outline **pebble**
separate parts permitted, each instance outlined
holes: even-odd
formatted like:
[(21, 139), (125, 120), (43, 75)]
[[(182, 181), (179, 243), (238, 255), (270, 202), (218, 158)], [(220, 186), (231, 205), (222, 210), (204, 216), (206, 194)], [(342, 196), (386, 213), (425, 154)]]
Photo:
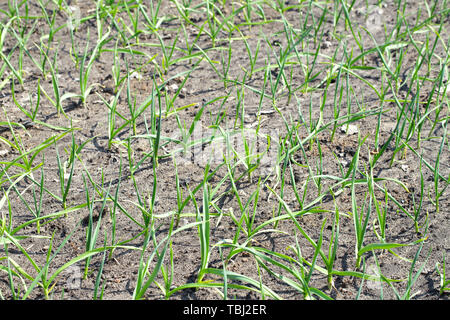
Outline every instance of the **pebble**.
[(178, 89), (178, 85), (174, 84), (173, 84), (169, 86), (169, 91), (174, 92), (176, 92)]
[(341, 132), (346, 133), (348, 135), (352, 135), (358, 133), (358, 127), (355, 125), (350, 124), (348, 125), (344, 125), (340, 128)]
[(144, 77), (141, 74), (135, 71), (131, 73), (129, 77), (131, 78), (129, 79), (134, 79), (134, 78), (138, 80), (140, 80)]
[(327, 49), (331, 47), (332, 43), (329, 41), (324, 41), (321, 46), (322, 48)]
[(179, 94), (180, 98), (184, 98), (187, 94), (187, 89), (183, 87), (180, 92)]

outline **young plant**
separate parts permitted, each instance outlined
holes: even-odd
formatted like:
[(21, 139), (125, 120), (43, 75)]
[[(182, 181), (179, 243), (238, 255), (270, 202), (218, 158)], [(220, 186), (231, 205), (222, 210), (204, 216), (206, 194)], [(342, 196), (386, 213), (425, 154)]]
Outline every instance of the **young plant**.
[(412, 294), (412, 289), (419, 276), (421, 275), (422, 271), (426, 265), (431, 254), (431, 248), (423, 264), (422, 264), (414, 275), (414, 269), (418, 260), (420, 256), (420, 253), (423, 247), (424, 243), (422, 242), (419, 247), (412, 261), (410, 269), (408, 274), (406, 290), (402, 296), (395, 288), (390, 281), (388, 281), (382, 274), (381, 276), (384, 281), (388, 283), (393, 290), (395, 295), (398, 300), (409, 300), (413, 298), (418, 292)]
[(160, 25), (164, 21), (166, 17), (158, 17), (162, 1), (163, 0), (157, 0), (155, 5), (153, 0), (150, 0), (150, 2), (149, 6), (144, 6), (143, 3), (138, 3), (139, 10), (141, 11), (145, 20), (149, 25), (152, 29), (159, 29)]
[[(245, 252), (251, 255), (257, 261), (258, 265), (265, 269), (270, 275), (282, 281), (289, 286), (303, 294), (305, 300), (315, 300), (315, 296), (327, 300), (332, 300), (329, 296), (320, 290), (310, 286), (309, 283), (313, 272), (315, 268), (315, 264), (319, 253), (322, 241), (322, 238), (320, 238), (315, 251), (312, 261), (309, 265), (309, 269), (308, 271), (304, 265), (304, 259), (302, 256), (299, 245), (293, 248), (297, 256), (298, 260), (293, 259), (289, 256), (263, 248), (255, 247), (248, 247), (235, 244), (225, 244), (235, 249), (231, 251), (235, 254)], [(279, 273), (277, 270), (283, 270), (292, 276), (292, 278)]]
[(163, 278), (164, 284), (164, 285), (159, 284), (155, 279), (155, 284), (161, 289), (164, 294), (166, 300), (170, 299), (170, 294), (169, 294), (172, 288), (174, 277), (174, 256), (173, 251), (172, 240), (170, 240), (169, 247), (169, 261), (170, 267), (161, 266), (161, 273)]
[[(211, 252), (210, 243), (210, 216), (209, 212), (210, 200), (210, 190), (205, 180), (203, 186), (203, 190), (202, 211), (201, 213), (194, 195), (189, 188), (190, 197), (192, 200), (196, 210), (196, 220), (198, 224), (198, 234), (200, 241), (200, 247), (201, 259), (200, 268), (198, 273), (197, 282), (202, 282), (203, 276), (203, 272), (207, 269), (209, 262)], [(209, 170), (208, 167), (205, 171), (205, 179)]]
[[(373, 190), (372, 182), (368, 182), (369, 187), (369, 195), (367, 192), (364, 198), (364, 203), (361, 207), (358, 213), (356, 190), (355, 188), (357, 179), (356, 178), (357, 169), (359, 162), (359, 154), (361, 146), (367, 138), (366, 136), (362, 141), (359, 137), (358, 147), (356, 151), (348, 171), (351, 172), (351, 184), (350, 186), (351, 190), (352, 212), (351, 214), (353, 221), (355, 232), (355, 246), (356, 262), (355, 267), (358, 269), (361, 265), (361, 260), (364, 253), (374, 250), (389, 250), (394, 248), (412, 245), (423, 241), (425, 239), (420, 239), (414, 242), (405, 244), (397, 243), (387, 243), (383, 242), (364, 245), (364, 239), (366, 235), (369, 220), (372, 210), (372, 202), (377, 200), (370, 195), (370, 190)], [(367, 174), (365, 181), (371, 181)], [(367, 209), (365, 216), (363, 212)], [(368, 206), (367, 203), (367, 198), (369, 199)], [(380, 222), (385, 223), (383, 219)], [(366, 204), (368, 208), (365, 208)]]
[[(120, 157), (119, 168), (119, 174), (116, 189), (114, 194), (114, 198), (110, 199), (113, 203), (112, 207), (110, 211), (110, 217), (112, 225), (111, 228), (111, 245), (113, 248), (116, 243), (117, 220), (117, 210), (120, 206), (119, 201), (119, 195), (120, 187), (122, 179), (122, 157)], [(111, 259), (113, 254), (113, 249), (111, 249), (109, 254), (107, 259)]]
[(443, 254), (443, 258), (442, 267), (440, 266), (438, 262), (436, 262), (436, 266), (435, 267), (440, 277), (440, 287), (439, 294), (441, 295), (445, 293), (446, 292), (450, 292), (450, 279), (447, 278), (446, 273), (446, 265), (445, 254)]
[(107, 244), (107, 234), (105, 230), (104, 248), (103, 255), (103, 256), (97, 275), (94, 287), (93, 300), (103, 300), (104, 291), (106, 286), (106, 281), (103, 282), (103, 286), (101, 288), (100, 295), (98, 295), (98, 291), (100, 286), (100, 284), (103, 273), (104, 264), (106, 260)]
[[(33, 198), (34, 208), (33, 213), (36, 218), (38, 218), (41, 216), (42, 212), (43, 193), (44, 189), (44, 171), (42, 167), (41, 168), (41, 177), (39, 185), (39, 198), (37, 198), (35, 189), (33, 184)], [(40, 232), (40, 221), (37, 221), (37, 226), (36, 226), (38, 235)], [(43, 161), (44, 163), (44, 158)]]
[(177, 228), (179, 224), (183, 207), (183, 192), (181, 188), (179, 176), (178, 172), (178, 168), (176, 162), (175, 157), (173, 157), (173, 160), (175, 172), (175, 178), (176, 192), (177, 206), (176, 215), (175, 228)]
[[(85, 177), (83, 173), (83, 181), (85, 190), (86, 198), (86, 202), (88, 209), (89, 216), (88, 217), (88, 222), (86, 230), (86, 235), (85, 248), (87, 252), (94, 250), (96, 245), (97, 240), (99, 233), (104, 211), (106, 211), (106, 204), (111, 186), (111, 181), (106, 195), (103, 199), (100, 207), (95, 207), (95, 198), (91, 198), (89, 188), (87, 184)], [(91, 257), (92, 256), (86, 257), (85, 263), (83, 279), (87, 279)], [(98, 217), (95, 218), (97, 221), (95, 228), (94, 227), (94, 210), (98, 210)]]
[(419, 226), (419, 222), (420, 214), (422, 210), (424, 195), (425, 195), (424, 190), (424, 177), (422, 168), (423, 164), (423, 156), (422, 154), (421, 159), (421, 160), (419, 164), (420, 180), (420, 197), (419, 202), (417, 205), (414, 192), (412, 193), (412, 197), (414, 209), (414, 224), (416, 233), (419, 233), (421, 226)]
[[(47, 298), (58, 282), (57, 279), (59, 275), (71, 267), (82, 261), (84, 261), (88, 258), (99, 253), (104, 252), (105, 248), (103, 247), (95, 249), (91, 251), (85, 252), (75, 257), (60, 267), (51, 274), (49, 274), (49, 267), (55, 258), (65, 246), (69, 240), (78, 229), (81, 219), (76, 227), (66, 236), (56, 250), (51, 254), (53, 250), (52, 245), (52, 240), (47, 253), (45, 265), (41, 268), (37, 265), (33, 259), (11, 234), (6, 235), (14, 244), (26, 257), (29, 262), (30, 262), (37, 273), (38, 274), (34, 277), (27, 273), (21, 266), (16, 263), (15, 267), (20, 273), (24, 277), (33, 282), (26, 288), (26, 292), (21, 299), (26, 300), (33, 291), (37, 284), (43, 288), (45, 297)], [(60, 212), (53, 215), (42, 217), (46, 219), (64, 214), (67, 212)], [(137, 249), (131, 246), (125, 246), (121, 245), (120, 247), (132, 250)], [(111, 247), (107, 247), (106, 249), (111, 249)], [(82, 207), (86, 206), (85, 202)]]
[[(19, 17), (15, 16), (8, 21), (5, 26), (1, 21), (0, 24), (1, 29), (0, 34), (0, 58), (5, 64), (2, 65), (0, 69), (0, 75), (3, 75), (7, 66), (13, 74), (7, 77), (5, 76), (3, 81), (0, 84), (1, 89), (13, 75), (19, 82), (22, 87), (24, 83), (22, 66), (24, 41), (25, 39), (19, 37), (11, 26), (11, 24)], [(19, 54), (19, 70), (15, 69), (11, 62), (13, 56), (15, 52), (15, 47), (10, 51), (7, 56), (3, 53), (4, 49), (4, 42), (10, 28), (16, 36), (19, 46), (20, 53)], [(14, 81), (14, 79), (11, 80)]]
[[(41, 69), (44, 73), (44, 76), (47, 80), (46, 64), (48, 60), (49, 64), (50, 62), (48, 58), (54, 39), (55, 35), (60, 28), (55, 28), (56, 19), (58, 10), (52, 10), (51, 18), (48, 14), (48, 11), (45, 4), (40, 0), (38, 0), (39, 5), (40, 5), (43, 16), (49, 28), (49, 33), (45, 35), (45, 34), (41, 37), (40, 42), (40, 46), (38, 46), (41, 51), (41, 62), (42, 66)], [(47, 40), (47, 44), (43, 43), (46, 38)], [(43, 48), (47, 48), (44, 52)]]
[[(124, 3), (127, 14), (131, 22), (133, 28), (129, 28), (127, 25), (126, 27), (131, 35), (130, 38), (135, 38), (136, 43), (139, 44), (139, 35), (143, 32), (139, 27), (139, 16), (140, 12), (139, 7), (137, 4), (131, 6), (126, 2)], [(132, 8), (134, 12), (131, 11)]]
[[(329, 291), (334, 287), (333, 272), (333, 268), (336, 260), (337, 255), (337, 251), (339, 244), (339, 218), (340, 216), (338, 207), (335, 199), (333, 194), (333, 199), (335, 206), (335, 211), (330, 240), (329, 242), (328, 255), (326, 259), (323, 259), (327, 272), (327, 280)], [(322, 225), (321, 233), (322, 235), (325, 224), (325, 219)]]
[[(115, 138), (122, 130), (124, 128), (129, 124), (129, 120), (119, 112), (117, 111), (117, 107), (119, 100), (120, 94), (123, 88), (123, 85), (115, 95), (111, 102), (106, 101), (98, 92), (97, 94), (101, 99), (108, 109), (108, 149), (111, 149), (113, 143), (116, 143)], [(120, 126), (116, 127), (117, 116), (121, 118), (124, 122)]]
[(48, 127), (52, 127), (50, 126), (45, 124), (45, 123), (38, 120), (36, 118), (37, 113), (39, 108), (41, 96), (40, 83), (40, 78), (38, 81), (37, 89), (37, 93), (36, 95), (37, 97), (35, 105), (34, 110), (30, 108), (33, 106), (31, 95), (29, 95), (29, 99), (30, 111), (29, 111), (18, 102), (15, 95), (15, 88), (14, 81), (11, 81), (11, 93), (14, 104), (23, 112), (25, 116), (27, 116), (30, 120), (39, 124), (45, 125)]
[(39, 84), (39, 89), (47, 98), (57, 110), (58, 116), (62, 113), (65, 117), (69, 117), (65, 113), (62, 104), (65, 100), (74, 97), (78, 96), (74, 93), (69, 92), (61, 95), (61, 89), (59, 83), (57, 64), (57, 55), (58, 51), (56, 49), (54, 57), (51, 62), (46, 52), (41, 47), (37, 46), (43, 55), (45, 60), (49, 62), (51, 76), (52, 88), (53, 86), (54, 99), (51, 98), (43, 88)]
[[(48, 267), (50, 260), (50, 255), (52, 251), (53, 241), (55, 233), (53, 233), (50, 240), (50, 244), (46, 254), (46, 258), (44, 267), (40, 268), (19, 242), (13, 237), (9, 234), (6, 233), (6, 236), (11, 243), (15, 245), (24, 255), (32, 265), (37, 272), (39, 272), (38, 276), (34, 278), (23, 270), (23, 268), (13, 259), (8, 257), (8, 262), (18, 271), (17, 276), (26, 278), (29, 280), (33, 280), (37, 282), (41, 287), (43, 291), (45, 299), (49, 299), (49, 293), (53, 290), (55, 283), (52, 286), (52, 281), (48, 281)], [(13, 279), (10, 273), (9, 277), (11, 288), (12, 293), (13, 291), (13, 297), (18, 298), (17, 294), (14, 289)], [(7, 251), (7, 246), (5, 246), (5, 250)], [(8, 268), (12, 270), (11, 266)]]
[[(67, 209), (67, 195), (68, 197), (73, 176), (75, 163), (75, 152), (76, 148), (75, 139), (72, 131), (72, 146), (70, 155), (68, 160), (61, 164), (61, 159), (56, 142), (55, 147), (58, 170), (59, 181), (60, 183), (61, 197), (63, 209)], [(70, 172), (66, 171), (70, 168)]]
[[(173, 219), (171, 219), (170, 228), (167, 237), (166, 237), (158, 243), (156, 243), (155, 234), (155, 230), (152, 223), (152, 227), (150, 231), (146, 233), (143, 246), (139, 265), (138, 276), (133, 294), (133, 300), (139, 300), (143, 298), (150, 285), (154, 282), (156, 277), (161, 269), (162, 264), (164, 260), (172, 235), (173, 229)], [(149, 256), (146, 263), (144, 260), (144, 254), (149, 244), (150, 238), (153, 238), (155, 246), (153, 252)], [(155, 258), (157, 259), (151, 272), (149, 271), (151, 263)], [(164, 244), (161, 253), (157, 250)], [(170, 296), (169, 292), (165, 294)]]
[[(39, 235), (40, 233), (40, 223), (41, 223), (40, 219), (42, 212), (42, 206), (44, 187), (44, 171), (41, 165), (41, 177), (39, 185), (38, 183), (39, 189), (39, 198), (37, 198), (36, 193), (35, 186), (37, 185), (33, 184), (30, 185), (23, 191), (21, 193), (13, 183), (12, 186), (17, 195), (21, 200), (28, 210), (37, 220), (36, 225), (36, 230)], [(23, 194), (29, 187), (32, 187), (33, 204), (34, 208), (24, 199)], [(30, 178), (32, 179), (33, 174), (30, 171)], [(42, 163), (45, 163), (44, 159)]]
[[(384, 186), (384, 192), (385, 196), (384, 201), (384, 207), (382, 207), (381, 201), (377, 200), (375, 195), (373, 178), (372, 177), (369, 183), (369, 187), (371, 191), (371, 196), (375, 204), (375, 208), (377, 215), (377, 220), (374, 220), (374, 231), (377, 237), (381, 242), (385, 242), (386, 240), (387, 215), (388, 209), (388, 192), (386, 186)], [(375, 222), (378, 221), (378, 225), (379, 233), (376, 231)]]
[(445, 140), (449, 141), (448, 140), (447, 131), (447, 121), (443, 121), (442, 123), (443, 129), (444, 127), (444, 132), (442, 136), (441, 142), (437, 155), (435, 162), (434, 173), (434, 190), (435, 192), (434, 203), (436, 207), (436, 211), (439, 212), (439, 202), (440, 198), (449, 185), (450, 183), (450, 176), (449, 174), (449, 179), (447, 179), (445, 187), (440, 191), (439, 190), (439, 185), (440, 177), (439, 173), (440, 167), (440, 160), (444, 145)]
[(144, 233), (147, 234), (152, 226), (152, 222), (154, 219), (154, 210), (156, 202), (158, 189), (157, 175), (157, 171), (155, 166), (153, 166), (153, 178), (152, 193), (148, 192), (148, 206), (145, 202), (139, 191), (138, 185), (135, 178), (135, 176), (132, 172), (131, 177), (138, 201), (137, 205), (141, 212), (143, 223)]
[(92, 90), (97, 84), (93, 84), (89, 85), (89, 76), (94, 62), (98, 57), (102, 51), (102, 47), (110, 40), (109, 37), (111, 31), (109, 30), (99, 38), (93, 50), (90, 54), (89, 62), (87, 59), (88, 55), (88, 50), (90, 42), (89, 29), (87, 35), (87, 39), (86, 46), (82, 57), (80, 63), (79, 70), (80, 98), (83, 106), (86, 106), (86, 102), (89, 95)]
[[(2, 243), (6, 244), (11, 243), (23, 254), (26, 259), (32, 266), (32, 268), (38, 273), (34, 277), (28, 272), (18, 263), (10, 257), (7, 258), (13, 268), (17, 271), (14, 274), (21, 278), (24, 278), (32, 282), (29, 286), (24, 288), (26, 291), (22, 297), (25, 300), (29, 296), (36, 285), (39, 285), (43, 291), (45, 299), (49, 299), (51, 293), (55, 287), (56, 283), (55, 278), (62, 272), (79, 261), (79, 257), (72, 259), (50, 275), (49, 272), (49, 266), (59, 252), (65, 245), (77, 228), (66, 237), (52, 255), (53, 247), (53, 241), (55, 234), (54, 232), (50, 238), (50, 243), (46, 253), (44, 266), (40, 267), (19, 241), (23, 238), (14, 234), (20, 231), (31, 222), (19, 226), (9, 232), (3, 229), (3, 235), (4, 239), (0, 239)], [(61, 216), (65, 212), (60, 212), (39, 218), (40, 219), (46, 219)], [(13, 284), (11, 284), (13, 290), (14, 289)]]

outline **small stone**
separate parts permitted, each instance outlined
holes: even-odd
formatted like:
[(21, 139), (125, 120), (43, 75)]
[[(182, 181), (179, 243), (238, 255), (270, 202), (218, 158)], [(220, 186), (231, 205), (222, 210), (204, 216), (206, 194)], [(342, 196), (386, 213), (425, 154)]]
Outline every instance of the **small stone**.
[(176, 92), (178, 89), (178, 85), (174, 84), (173, 84), (169, 86), (169, 91), (174, 92)]
[(246, 196), (248, 195), (244, 192), (244, 189), (243, 191), (242, 189), (238, 191), (239, 194), (245, 197)]
[(321, 46), (323, 49), (327, 49), (331, 47), (332, 43), (329, 41), (324, 41)]
[(131, 78), (129, 79), (134, 79), (134, 78), (138, 80), (140, 80), (144, 77), (141, 74), (135, 71), (132, 73), (131, 73), (129, 77)]
[(185, 98), (187, 94), (187, 89), (183, 87), (180, 92), (179, 95), (180, 98)]
[(358, 133), (358, 127), (355, 125), (350, 124), (348, 125), (344, 125), (340, 128), (341, 130), (341, 132), (346, 133), (348, 135), (352, 135)]

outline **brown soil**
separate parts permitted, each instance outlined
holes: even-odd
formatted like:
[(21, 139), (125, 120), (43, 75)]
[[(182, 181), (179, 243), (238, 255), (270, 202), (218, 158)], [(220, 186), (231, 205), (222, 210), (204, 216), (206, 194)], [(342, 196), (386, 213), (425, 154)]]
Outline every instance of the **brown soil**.
[[(118, 145), (108, 150), (108, 110), (99, 95), (108, 101), (113, 97), (112, 66), (113, 56), (111, 52), (103, 52), (93, 65), (89, 83), (99, 83), (84, 106), (74, 99), (64, 101), (65, 112), (73, 120), (75, 142), (79, 145), (88, 139), (92, 139), (78, 155), (82, 162), (77, 161), (68, 198), (69, 207), (86, 202), (83, 178), (87, 176), (82, 164), (97, 184), (103, 180), (105, 189), (113, 193), (120, 182), (119, 202), (130, 216), (117, 209), (116, 241), (137, 238), (125, 244), (136, 249), (117, 249), (104, 265), (102, 279), (105, 284), (104, 299), (131, 299), (135, 287), (143, 244), (142, 215), (137, 206), (138, 198), (131, 178), (127, 151)], [(416, 299), (448, 299), (445, 295), (439, 296), (440, 279), (435, 267), (450, 250), (448, 208), (448, 190), (441, 196), (439, 213), (426, 195), (418, 224), (424, 225), (428, 214), (428, 231), (416, 235), (413, 221), (390, 200), (388, 210), (386, 242), (410, 243), (427, 236), (415, 269), (426, 263), (412, 290)], [(88, 210), (84, 208), (41, 225), (41, 236), (53, 236), (53, 253), (71, 232), (75, 231), (50, 264), (49, 274), (85, 251), (86, 230), (89, 217)], [(179, 112), (180, 120), (190, 126), (201, 105), (241, 87), (230, 85), (227, 89), (207, 61), (202, 61), (190, 74), (182, 94), (175, 101), (176, 108), (191, 104), (199, 105)], [(388, 182), (386, 187), (408, 213), (413, 213), (413, 194), (417, 200), (420, 194), (420, 171), (418, 157), (410, 152), (390, 166), (392, 150), (388, 150), (378, 162), (374, 174), (378, 177), (398, 179), (412, 191), (408, 194), (400, 185)], [(346, 188), (334, 201), (330, 196), (317, 205), (333, 212), (336, 205), (341, 213), (339, 244), (335, 269), (343, 271), (355, 270), (355, 234), (353, 220), (347, 215), (352, 209), (350, 188)], [(174, 271), (173, 287), (196, 281), (200, 264), (200, 247), (197, 228), (190, 228), (173, 236)], [(315, 250), (298, 231), (291, 220), (284, 220), (274, 230), (271, 224), (250, 245), (293, 256), (292, 246), (299, 241), (304, 259), (311, 261)], [(323, 174), (340, 176), (339, 162), (347, 168), (358, 146), (358, 135), (347, 135), (338, 128), (332, 142), (330, 132), (326, 131), (318, 136), (323, 156)], [(89, 275), (74, 288), (70, 287), (70, 279), (84, 272), (83, 261), (61, 274), (53, 292), (53, 299), (91, 299), (102, 254), (92, 256)], [(317, 119), (324, 91), (299, 93), (289, 101), (287, 95), (278, 97), (276, 103), (285, 119), (301, 124), (298, 115), (299, 107), (306, 119)], [(160, 215), (177, 209), (175, 174), (172, 159), (161, 159), (157, 168), (157, 198), (154, 215)], [(79, 92), (78, 75), (70, 55), (70, 38), (66, 27), (56, 34), (54, 46), (58, 48), (58, 71), (62, 92)], [(387, 252), (375, 251), (383, 275), (390, 279), (407, 279), (411, 263), (400, 258), (413, 259), (420, 244), (394, 249), (396, 256)], [(194, 59), (191, 64), (183, 60), (170, 66), (168, 74), (162, 79), (150, 64), (141, 70), (142, 78), (131, 79), (131, 89), (140, 104), (152, 91), (153, 77), (159, 83), (193, 67)], [(274, 22), (251, 27), (242, 25), (241, 30), (254, 51), (260, 35), (267, 35), (269, 43), (284, 45), (283, 25), (279, 20), (279, 13), (267, 8), (266, 19)], [(63, 148), (70, 148), (73, 139), (69, 134), (37, 156), (36, 163), (44, 156), (45, 185), (56, 195), (60, 194), (55, 147), (64, 160), (69, 158)], [(335, 288), (328, 290), (325, 276), (315, 271), (310, 284), (337, 299), (355, 299), (361, 284), (361, 279), (348, 276), (334, 276)], [(340, 62), (345, 53), (336, 38), (348, 37), (348, 48), (357, 48), (349, 31), (342, 22), (336, 30), (332, 30), (332, 21), (327, 18), (323, 28), (327, 43), (319, 52), (330, 57), (337, 50), (335, 61)], [(322, 222), (327, 219), (324, 231), (323, 247), (328, 249), (334, 216), (328, 213), (315, 213), (298, 217), (297, 221), (313, 240), (319, 239)], [(36, 92), (38, 80), (47, 93), (53, 93), (51, 81), (44, 81), (30, 60), (26, 58), (24, 86), (16, 85), (16, 99), (23, 103)], [(186, 161), (177, 164), (184, 197), (204, 179), (205, 163)], [(231, 93), (232, 98), (223, 105), (220, 99), (208, 105), (201, 118), (201, 125), (206, 129), (223, 109), (228, 111), (222, 125), (231, 126), (235, 118), (236, 93)], [(16, 128), (26, 150), (32, 149), (59, 132), (38, 124), (33, 124), (25, 130)], [(256, 226), (277, 214), (279, 202), (268, 188), (261, 188), (255, 219)], [(249, 62), (243, 41), (232, 41), (232, 55), (229, 78), (241, 80)], [(214, 217), (211, 222), (211, 244), (216, 244), (223, 239), (233, 239), (237, 226), (227, 214), (220, 219)], [(361, 171), (368, 160), (368, 155), (373, 147), (377, 118), (373, 116), (355, 122), (362, 137), (370, 135), (361, 150)], [(153, 187), (153, 165), (150, 157), (143, 161), (134, 175), (139, 192), (147, 201)], [(253, 257), (243, 252), (235, 256), (228, 264), (228, 270), (258, 279), (257, 263)], [(359, 79), (350, 78), (354, 91), (352, 106), (354, 113), (362, 100), (370, 108), (379, 103), (373, 91)], [(302, 299), (304, 295), (262, 270), (262, 282), (284, 299)], [(56, 126), (68, 127), (70, 123), (43, 96), (37, 117), (41, 121)], [(29, 238), (20, 242), (38, 265), (44, 265), (49, 239)], [(389, 285), (365, 281), (360, 292), (360, 299), (379, 299), (381, 286), (384, 299), (396, 299)], [(282, 138), (287, 131), (281, 115), (276, 112), (261, 114), (263, 132), (277, 132)], [(11, 193), (12, 220), (15, 226), (34, 218), (15, 192)], [(173, 294), (172, 299), (219, 299), (218, 291), (210, 289), (186, 289)], [(23, 115), (14, 105), (8, 85), (0, 91), (0, 101), (11, 121), (24, 121)], [(105, 231), (110, 242), (112, 203), (103, 212), (99, 206), (94, 211), (95, 222), (102, 215), (98, 247), (102, 247)], [(247, 87), (245, 91), (245, 118), (249, 126), (256, 121), (255, 114), (261, 97)], [(256, 171), (250, 182), (247, 177), (239, 181), (238, 188), (244, 204), (256, 189), (258, 178), (265, 179), (264, 171)], [(395, 125), (396, 106), (392, 103), (384, 107), (391, 110), (383, 114), (380, 139), (384, 143)], [(84, 49), (88, 27), (92, 38), (96, 37), (95, 18), (82, 24), (75, 34), (79, 47)], [(428, 162), (434, 166), (440, 140), (422, 141), (420, 148)], [(282, 197), (294, 212), (299, 209), (288, 170)], [(150, 147), (147, 138), (133, 138), (132, 143), (135, 163), (144, 158)], [(261, 47), (255, 70), (264, 66), (267, 61), (277, 64), (268, 44), (261, 40)], [(31, 274), (36, 274), (29, 262), (18, 249), (10, 245), (8, 255)], [(224, 196), (216, 204), (224, 212), (241, 212), (235, 196)], [(161, 132), (166, 137), (177, 136), (178, 125), (174, 116), (162, 119)], [(179, 20), (162, 22), (166, 43), (171, 43), (179, 30)], [(44, 214), (62, 211), (61, 203), (46, 193), (42, 205)], [(155, 218), (157, 242), (167, 236), (170, 218)], [(262, 299), (261, 295), (251, 291), (230, 289), (228, 298), (247, 299)], [(333, 118), (333, 94), (335, 86), (331, 83), (325, 103), (324, 122)], [(445, 145), (440, 161), (440, 173), (446, 178), (449, 174), (450, 152)], [(218, 40), (216, 51), (209, 51), (211, 60), (221, 61), (221, 53), (227, 56), (228, 42)], [(184, 209), (180, 225), (195, 222), (195, 206), (190, 202)], [(319, 158), (319, 151), (315, 143), (304, 147), (308, 162), (315, 165)], [(300, 191), (309, 173), (305, 167), (296, 166), (293, 173)], [(396, 6), (388, 0), (384, 18), (389, 29), (394, 25)], [(365, 243), (378, 242), (374, 232), (376, 213), (372, 211)], [(217, 247), (212, 247), (209, 267), (222, 268), (223, 264)], [(0, 289), (6, 299), (11, 298), (7, 273), (1, 272)], [(145, 299), (164, 299), (162, 291), (153, 283), (145, 295)], [(263, 73), (259, 72), (246, 82), (248, 86), (259, 90), (263, 84)], [(293, 73), (292, 83), (304, 83), (304, 75), (299, 66), (285, 68)], [(43, 21), (32, 34), (30, 42), (39, 43), (39, 38), (49, 30)], [(417, 51), (410, 49), (404, 61), (403, 70), (408, 70), (418, 58)], [(434, 178), (430, 170), (423, 168), (426, 190), (433, 194)], [(161, 16), (177, 15), (176, 8), (167, 1), (162, 1)], [(319, 193), (314, 183), (309, 181), (305, 202), (313, 201)], [(362, 70), (359, 74), (376, 84), (380, 83), (379, 72)], [(222, 166), (208, 183), (214, 188), (228, 172)], [(418, 2), (407, 2), (408, 19), (413, 22), (419, 6)], [(78, 1), (82, 16), (92, 13), (92, 1)], [(118, 105), (118, 111), (129, 116), (125, 88)], [(364, 255), (367, 272), (375, 272), (374, 253)], [(296, 26), (299, 20), (299, 10), (285, 11), (285, 17)], [(158, 64), (162, 56), (159, 48), (140, 46), (150, 57), (158, 53)], [(197, 43), (204, 50), (212, 45), (209, 36), (201, 35)], [(375, 53), (367, 56), (365, 64), (379, 66), (381, 61)], [(139, 65), (146, 59), (127, 55), (131, 69)], [(364, 199), (367, 187), (356, 187), (358, 206)], [(192, 14), (192, 20), (198, 27), (206, 21), (203, 14)], [(36, 235), (36, 224), (23, 228), (21, 235)], [(140, 42), (158, 43), (153, 34), (142, 34)], [(137, 124), (137, 135), (147, 134), (142, 116)], [(11, 150), (0, 159), (8, 162), (19, 155), (16, 151)], [(266, 182), (280, 194), (280, 185), (274, 177)], [(25, 179), (18, 184), (18, 190), (23, 191), (33, 182)], [(352, 22), (364, 24), (364, 17), (352, 12)], [(311, 39), (303, 51), (315, 51), (318, 47)], [(397, 290), (403, 294), (407, 284), (403, 281), (394, 284)], [(262, 110), (272, 110), (272, 100), (264, 99)], [(3, 47), (12, 49), (15, 40), (8, 36)], [(35, 289), (29, 299), (42, 299), (41, 290)], [(127, 126), (118, 137), (124, 139), (132, 135)], [(11, 141), (13, 137), (9, 129), (1, 132), (1, 136)], [(30, 7), (30, 14), (40, 14), (40, 8), (33, 3)], [(190, 27), (188, 36), (191, 42), (196, 38), (195, 28)], [(55, 24), (60, 25), (66, 21), (66, 17), (59, 13)], [(294, 157), (299, 163), (305, 160), (300, 149)], [(366, 37), (363, 44), (365, 48), (373, 47), (373, 41)], [(443, 126), (437, 126), (433, 135), (443, 136)], [(221, 192), (231, 188), (229, 180), (221, 186)], [(38, 49), (30, 45), (30, 53), (39, 57)], [(426, 96), (432, 92), (425, 85), (420, 91)], [(33, 197), (29, 189), (23, 196), (29, 202)], [(173, 78), (166, 87), (180, 84), (179, 80)], [(299, 136), (305, 139), (306, 131), (300, 125)], [(241, 13), (233, 23), (246, 22)], [(318, 61), (316, 72), (328, 67)], [(195, 196), (201, 205), (202, 193), (201, 189)], [(319, 20), (322, 11), (316, 8), (313, 12)], [(149, 244), (145, 257), (152, 253), (153, 245)], [(36, 181), (40, 180), (40, 168), (34, 174)], [(309, 84), (313, 88), (324, 78), (319, 79)], [(444, 55), (442, 48), (436, 48), (436, 55)], [(122, 54), (121, 60), (122, 72), (126, 72)], [(179, 39), (178, 47), (183, 47), (185, 40)], [(241, 231), (239, 244), (246, 239)], [(227, 38), (227, 34), (219, 34), (218, 38)], [(285, 272), (272, 266), (274, 272)], [(106, 46), (114, 48), (114, 40)], [(423, 135), (428, 134), (429, 128), (424, 128)], [(334, 182), (325, 182), (324, 189)], [(167, 106), (163, 98), (162, 110)], [(162, 283), (161, 273), (156, 279)], [(317, 264), (324, 267), (319, 257)], [(96, 194), (90, 186), (91, 196)], [(0, 8), (7, 10), (4, 2)], [(310, 102), (313, 110), (309, 116)], [(120, 162), (123, 167), (119, 177)], [(175, 58), (182, 55), (175, 51)]]

